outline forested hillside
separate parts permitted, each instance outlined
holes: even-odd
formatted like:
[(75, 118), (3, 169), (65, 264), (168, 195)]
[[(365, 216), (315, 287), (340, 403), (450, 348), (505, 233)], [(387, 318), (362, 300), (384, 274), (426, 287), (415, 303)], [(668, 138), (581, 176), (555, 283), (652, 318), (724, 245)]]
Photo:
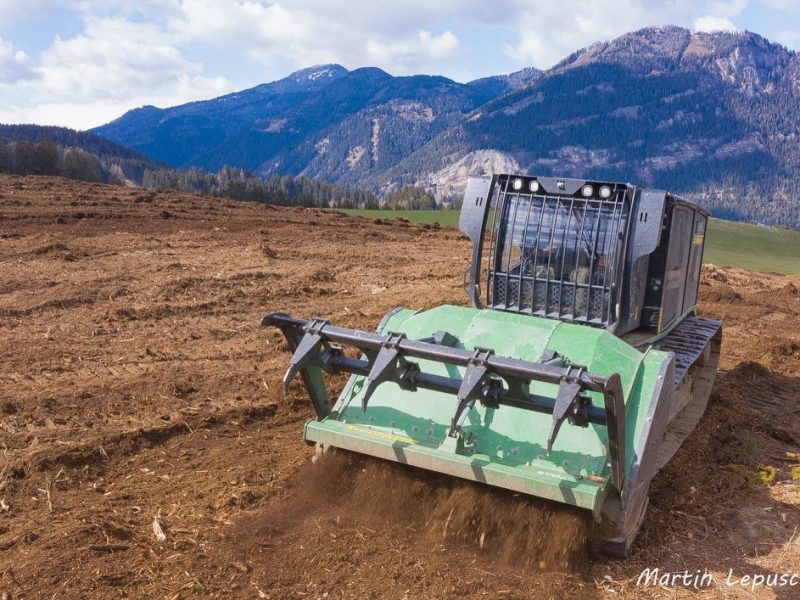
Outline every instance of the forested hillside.
[(463, 168), (473, 153), (492, 150), (484, 162), (511, 164), (511, 169), (532, 173), (625, 180), (640, 184), (669, 189), (689, 196), (712, 209), (721, 218), (800, 226), (800, 93), (800, 57), (753, 34), (700, 34), (677, 28), (646, 29), (576, 53), (540, 77), (532, 85), (484, 105), (463, 122), (440, 135), (385, 174), (377, 174), (371, 183), (384, 186), (387, 182), (422, 183), (442, 194), (459, 189)]
[(47, 127), (31, 125), (0, 125), (0, 173), (11, 173), (21, 175), (56, 175), (78, 180), (158, 189), (173, 189), (216, 196), (289, 205), (350, 208), (356, 206), (378, 208), (378, 199), (373, 193), (362, 189), (348, 189), (307, 177), (275, 176), (264, 178), (251, 175), (240, 168), (223, 167), (216, 172), (208, 172), (202, 169), (175, 169), (93, 134), (57, 127)]
[(343, 185), (366, 187), (380, 194), (407, 185), (423, 186), (439, 200), (459, 197), (468, 175), (504, 171), (614, 179), (671, 189), (705, 204), (720, 217), (800, 227), (800, 56), (753, 33), (700, 33), (677, 27), (648, 28), (579, 50), (546, 72), (530, 69), (462, 84), (437, 76), (394, 77), (374, 67), (349, 71), (335, 64), (302, 70), (285, 79), (217, 99), (165, 109), (147, 107), (130, 112), (95, 132), (174, 166), (199, 166), (215, 172), (224, 165), (234, 165), (262, 175), (284, 174), (308, 176)]

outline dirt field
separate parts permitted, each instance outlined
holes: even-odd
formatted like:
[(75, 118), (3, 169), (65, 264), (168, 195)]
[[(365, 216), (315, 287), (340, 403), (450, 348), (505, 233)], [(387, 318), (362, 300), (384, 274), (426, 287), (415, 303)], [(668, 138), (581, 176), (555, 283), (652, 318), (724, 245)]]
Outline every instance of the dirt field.
[[(466, 301), (460, 283), (468, 261), (468, 244), (456, 231), (392, 221), (381, 222), (314, 211), (242, 204), (175, 193), (82, 184), (53, 178), (1, 177), (0, 188), (0, 594), (4, 598), (331, 598), (753, 598), (800, 598), (800, 586), (776, 588), (726, 585), (727, 575), (800, 573), (800, 481), (792, 482), (792, 452), (800, 452), (800, 279), (706, 266), (702, 288), (702, 313), (725, 320), (722, 366), (706, 417), (669, 466), (657, 477), (635, 556), (624, 562), (590, 558), (585, 551), (586, 522), (580, 513), (393, 466), (336, 456), (311, 469), (301, 426), (313, 413), (299, 386), (284, 400), (279, 385), (289, 357), (279, 332), (258, 328), (261, 315), (278, 309), (302, 317), (321, 315), (346, 326), (374, 329), (383, 314), (398, 305), (420, 308)], [(714, 574), (715, 584), (700, 590), (635, 586), (644, 567)], [(759, 466), (778, 468), (775, 484), (767, 486), (757, 480)]]

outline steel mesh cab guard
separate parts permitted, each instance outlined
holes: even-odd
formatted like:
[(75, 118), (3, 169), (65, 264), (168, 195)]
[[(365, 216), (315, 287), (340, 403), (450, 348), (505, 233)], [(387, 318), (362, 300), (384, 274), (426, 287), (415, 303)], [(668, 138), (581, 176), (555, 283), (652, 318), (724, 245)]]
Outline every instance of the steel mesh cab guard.
[[(720, 323), (694, 316), (707, 213), (678, 197), (625, 184), (502, 174), (491, 178), (471, 178), (466, 188), (459, 225), (474, 244), (466, 291), (473, 307), (443, 306), (424, 311), (398, 309), (387, 314), (375, 333), (340, 327), (320, 318), (303, 321), (278, 312), (263, 317), (262, 325), (280, 328), (293, 355), (284, 379), (284, 394), (293, 378), (300, 374), (317, 416), (305, 425), (305, 440), (400, 462), (589, 509), (596, 519), (595, 541), (604, 552), (627, 556), (643, 518), (650, 481), (696, 424), (705, 407), (719, 357)], [(321, 373), (352, 374), (336, 402), (331, 402)], [(359, 359), (344, 353), (347, 347), (359, 350)]]
[[(621, 277), (620, 258), (624, 256), (624, 242), (632, 203), (630, 196), (634, 190), (622, 185), (607, 186), (608, 198), (575, 196), (574, 184), (562, 190), (573, 194), (557, 195), (548, 193), (543, 182), (532, 180), (523, 183), (528, 189), (513, 190), (514, 177), (501, 177), (497, 183), (498, 193), (497, 208), (494, 212), (489, 244), (486, 293), (490, 307), (547, 317), (607, 326), (615, 320), (615, 306)], [(561, 251), (543, 252), (549, 247), (557, 247)], [(515, 258), (513, 248), (524, 248)], [(582, 270), (585, 281), (579, 281)]]

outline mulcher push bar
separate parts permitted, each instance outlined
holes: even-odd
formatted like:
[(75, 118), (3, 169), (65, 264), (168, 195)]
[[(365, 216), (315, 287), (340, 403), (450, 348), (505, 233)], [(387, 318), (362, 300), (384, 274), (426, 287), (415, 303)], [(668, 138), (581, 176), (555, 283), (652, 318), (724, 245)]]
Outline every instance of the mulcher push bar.
[[(368, 377), (362, 400), (362, 409), (366, 411), (370, 396), (381, 383), (392, 381), (402, 389), (412, 391), (422, 388), (456, 395), (457, 403), (449, 431), (450, 437), (457, 437), (469, 410), (477, 402), (494, 409), (504, 405), (554, 415), (547, 439), (548, 455), (563, 421), (586, 428), (590, 422), (607, 427), (612, 484), (621, 493), (623, 483), (625, 442), (624, 401), (619, 375), (603, 376), (587, 372), (584, 367), (563, 364), (555, 354), (542, 362), (534, 362), (496, 355), (492, 349), (476, 348), (472, 352), (451, 346), (458, 341), (442, 331), (422, 340), (410, 340), (400, 333), (379, 334), (335, 326), (319, 318), (308, 321), (294, 318), (282, 313), (272, 313), (262, 319), (261, 325), (276, 327), (282, 331), (293, 354), (283, 381), (284, 394), (297, 372), (301, 374), (319, 419), (329, 416), (331, 411), (326, 389), (317, 372), (308, 369), (313, 366), (331, 374), (346, 372)], [(424, 372), (410, 358), (441, 362), (466, 368), (463, 380)], [(556, 399), (529, 393), (529, 384), (533, 380), (559, 385)], [(331, 344), (351, 345), (362, 351), (367, 360), (347, 357), (340, 348)], [(604, 408), (595, 407), (584, 393), (589, 391), (603, 393)]]

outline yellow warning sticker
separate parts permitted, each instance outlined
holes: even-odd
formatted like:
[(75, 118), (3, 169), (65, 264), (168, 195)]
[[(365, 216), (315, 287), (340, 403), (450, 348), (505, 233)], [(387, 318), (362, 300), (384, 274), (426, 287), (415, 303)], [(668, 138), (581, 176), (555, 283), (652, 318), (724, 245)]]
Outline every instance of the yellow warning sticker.
[(699, 234), (694, 234), (692, 243), (694, 244), (692, 245), (699, 245), (703, 244), (704, 240), (704, 234), (701, 234), (697, 233)]
[(353, 425), (348, 425), (346, 429), (356, 432), (363, 433), (367, 433), (375, 436), (411, 444), (417, 444), (416, 440), (408, 437), (368, 427)]

